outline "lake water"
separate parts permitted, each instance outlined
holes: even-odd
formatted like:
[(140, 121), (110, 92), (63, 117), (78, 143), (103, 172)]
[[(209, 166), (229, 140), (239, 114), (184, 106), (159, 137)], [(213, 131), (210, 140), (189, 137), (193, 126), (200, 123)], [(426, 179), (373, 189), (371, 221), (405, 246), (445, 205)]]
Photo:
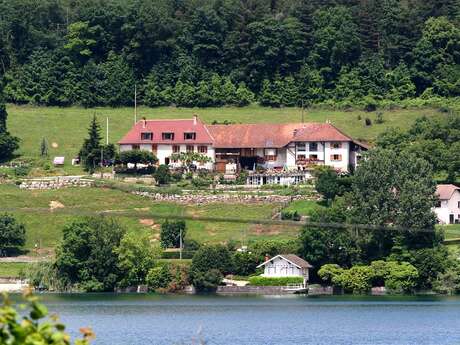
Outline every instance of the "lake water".
[(316, 298), (300, 296), (267, 297), (185, 296), (132, 295), (96, 294), (78, 295), (41, 295), (50, 312), (57, 312), (68, 326), (70, 333), (75, 336), (81, 326), (91, 326), (96, 334), (95, 345), (197, 344), (230, 344), (234, 345), (245, 344), (265, 345), (310, 344), (332, 345), (337, 344), (418, 344), (460, 344), (460, 297), (365, 297), (345, 296)]

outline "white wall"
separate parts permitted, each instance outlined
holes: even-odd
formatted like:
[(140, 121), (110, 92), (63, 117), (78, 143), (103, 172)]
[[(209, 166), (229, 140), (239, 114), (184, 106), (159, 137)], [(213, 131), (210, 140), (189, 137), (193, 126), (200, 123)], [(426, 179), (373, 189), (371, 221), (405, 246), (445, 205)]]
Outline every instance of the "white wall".
[(277, 277), (298, 276), (303, 276), (302, 270), (297, 267), (289, 262), (285, 260), (280, 257), (278, 257), (271, 260), (273, 261), (266, 264), (264, 268), (264, 272), (263, 276), (268, 277)]
[[(325, 165), (327, 165), (340, 170), (344, 172), (348, 171), (348, 166), (350, 158), (349, 157), (350, 147), (349, 142), (341, 142), (341, 148), (336, 149), (332, 148), (332, 142), (326, 142), (325, 145), (324, 159)], [(338, 154), (342, 156), (341, 161), (331, 161), (331, 155)]]
[(450, 224), (450, 215), (453, 214), (454, 216), (454, 221), (458, 219), (460, 223), (460, 209), (458, 208), (458, 204), (460, 201), (460, 191), (455, 191), (452, 196), (450, 200), (441, 200), (441, 207), (437, 208), (434, 208), (434, 212), (436, 213), (438, 220), (441, 224)]

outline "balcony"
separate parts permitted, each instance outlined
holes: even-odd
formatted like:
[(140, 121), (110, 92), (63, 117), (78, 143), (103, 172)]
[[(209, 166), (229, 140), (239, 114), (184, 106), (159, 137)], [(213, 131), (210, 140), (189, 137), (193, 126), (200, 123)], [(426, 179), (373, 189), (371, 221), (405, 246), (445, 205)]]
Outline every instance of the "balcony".
[(296, 161), (296, 165), (301, 166), (306, 166), (304, 167), (319, 165), (324, 165), (326, 161), (322, 160), (314, 159), (304, 158), (306, 159), (297, 159)]

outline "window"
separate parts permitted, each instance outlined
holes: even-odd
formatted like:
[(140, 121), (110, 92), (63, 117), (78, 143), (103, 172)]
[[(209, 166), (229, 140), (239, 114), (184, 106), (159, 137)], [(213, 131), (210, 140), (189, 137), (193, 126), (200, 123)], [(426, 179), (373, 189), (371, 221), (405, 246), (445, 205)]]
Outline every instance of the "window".
[(136, 144), (133, 144), (132, 146), (132, 150), (139, 150), (140, 149), (140, 145)]
[(277, 159), (277, 149), (264, 149), (264, 157), (266, 161), (276, 161)]
[(199, 153), (206, 154), (207, 152), (207, 146), (199, 146), (198, 149)]
[(316, 142), (313, 142), (309, 143), (309, 151), (318, 151), (318, 144)]
[(162, 139), (165, 140), (174, 140), (174, 133), (170, 132), (165, 132), (163, 133), (162, 134)]
[(330, 156), (330, 160), (333, 161), (341, 161), (342, 159), (342, 155), (338, 154), (334, 154)]
[(316, 154), (311, 154), (310, 156), (309, 154), (309, 159), (313, 161), (317, 161), (318, 159), (318, 155)]
[(336, 149), (340, 149), (342, 146), (343, 145), (339, 142), (335, 142), (331, 144), (331, 148)]
[(458, 201), (458, 206), (457, 206), (460, 210), (460, 201)]
[(173, 145), (172, 148), (173, 153), (179, 153), (180, 151), (180, 146), (178, 145)]
[(142, 133), (141, 134), (141, 140), (152, 140), (153, 138), (153, 133), (151, 132), (144, 132)]
[(297, 150), (302, 152), (303, 151), (307, 150), (306, 149), (306, 147), (305, 143), (298, 143), (297, 146)]
[(297, 158), (299, 160), (305, 160), (306, 159), (306, 155), (302, 154), (300, 155), (298, 155)]
[(184, 134), (184, 140), (195, 140), (196, 138), (196, 133), (194, 132), (187, 132), (185, 133)]
[(194, 152), (194, 146), (192, 145), (187, 145), (186, 147), (186, 151), (189, 152)]

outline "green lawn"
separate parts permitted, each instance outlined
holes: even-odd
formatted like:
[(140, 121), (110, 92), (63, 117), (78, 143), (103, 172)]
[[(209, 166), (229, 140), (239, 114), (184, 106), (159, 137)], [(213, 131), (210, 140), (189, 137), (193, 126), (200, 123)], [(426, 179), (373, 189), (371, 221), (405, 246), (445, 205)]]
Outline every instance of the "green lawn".
[[(29, 157), (38, 157), (41, 140), (44, 136), (50, 144), (49, 152), (50, 158), (61, 155), (66, 157), (65, 172), (72, 174), (81, 173), (80, 168), (71, 167), (71, 160), (77, 153), (87, 132), (87, 127), (92, 116), (96, 114), (102, 124), (104, 139), (105, 133), (106, 116), (109, 118), (109, 141), (116, 144), (133, 124), (133, 108), (96, 108), (88, 109), (77, 107), (64, 108), (8, 105), (7, 109), (9, 114), (8, 123), (10, 131), (15, 135), (21, 138), (21, 148), (20, 153)], [(269, 122), (300, 122), (301, 112), (299, 108), (266, 108), (255, 105), (241, 108), (230, 107), (214, 108), (183, 108), (165, 107), (153, 108), (139, 107), (138, 112), (138, 120), (144, 116), (150, 119), (173, 118), (189, 118), (196, 112), (204, 122), (210, 123), (215, 120), (221, 121), (226, 120), (244, 123)], [(396, 127), (407, 128), (418, 116), (442, 116), (439, 111), (431, 109), (404, 109), (388, 111), (384, 111), (384, 123), (365, 127), (364, 120), (367, 116), (375, 121), (376, 113), (368, 113), (361, 111), (341, 111), (318, 109), (308, 109), (305, 113), (305, 121), (315, 121), (324, 122), (328, 120), (350, 135), (358, 139), (372, 140), (387, 127)], [(50, 147), (52, 143), (57, 144), (56, 148)]]
[[(63, 226), (68, 222), (77, 217), (102, 211), (114, 214), (120, 222), (132, 231), (150, 230), (153, 236), (158, 239), (161, 222), (168, 216), (179, 215), (194, 217), (236, 218), (269, 220), (278, 205), (262, 204), (247, 205), (239, 204), (215, 204), (188, 206), (162, 202), (153, 202), (145, 198), (116, 190), (100, 188), (73, 188), (44, 191), (35, 191), (21, 190), (15, 185), (0, 185), (0, 193), (2, 200), (2, 206), (7, 209), (14, 209), (12, 213), (22, 222), (26, 225), (27, 231), (26, 249), (33, 249), (36, 244), (43, 248), (52, 249), (60, 239)], [(245, 242), (252, 239), (261, 238), (291, 238), (296, 236), (298, 232), (298, 227), (275, 225), (261, 225), (245, 223), (187, 220), (188, 237), (203, 242), (225, 242), (231, 239)], [(117, 211), (124, 211), (124, 216), (115, 215)]]
[(312, 212), (320, 209), (325, 207), (319, 202), (312, 200), (297, 200), (292, 202), (289, 206), (284, 209), (286, 211), (296, 211), (302, 216), (307, 216), (311, 215)]
[(460, 238), (460, 224), (453, 224), (451, 225), (444, 225), (440, 227), (445, 230), (445, 238), (448, 239), (456, 238)]
[(29, 264), (27, 263), (2, 263), (4, 262), (0, 263), (0, 277), (18, 277), (20, 276), (20, 272)]

